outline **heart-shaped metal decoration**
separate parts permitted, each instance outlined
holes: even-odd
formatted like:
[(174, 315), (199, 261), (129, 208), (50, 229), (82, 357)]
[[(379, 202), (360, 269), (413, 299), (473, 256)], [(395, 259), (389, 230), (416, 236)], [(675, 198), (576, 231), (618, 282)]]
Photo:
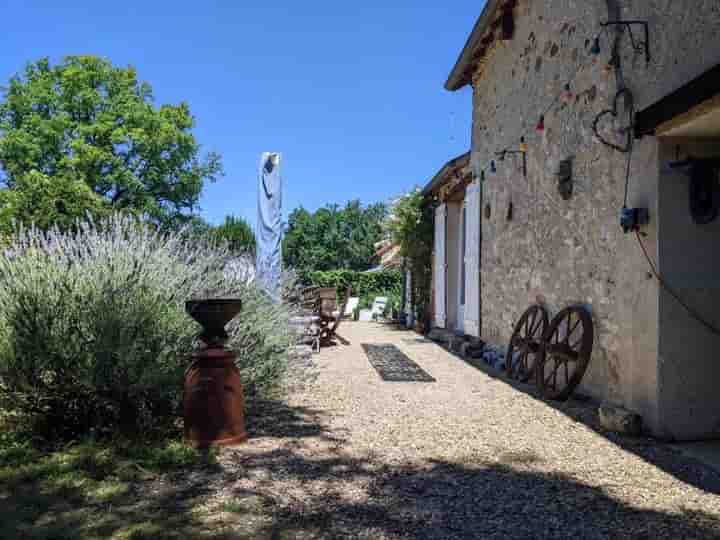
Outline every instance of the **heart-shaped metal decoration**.
[[(634, 105), (632, 93), (628, 88), (623, 88), (616, 93), (613, 102), (612, 108), (601, 111), (595, 118), (593, 124), (593, 131), (596, 137), (605, 145), (623, 153), (629, 152), (632, 144), (633, 131), (632, 127), (634, 120)], [(618, 116), (618, 104), (621, 96), (624, 96), (625, 111), (627, 111), (629, 120), (626, 128), (624, 128), (624, 134), (626, 138), (625, 144), (621, 145), (607, 140), (599, 133), (599, 127), (603, 119), (609, 115), (615, 120)]]

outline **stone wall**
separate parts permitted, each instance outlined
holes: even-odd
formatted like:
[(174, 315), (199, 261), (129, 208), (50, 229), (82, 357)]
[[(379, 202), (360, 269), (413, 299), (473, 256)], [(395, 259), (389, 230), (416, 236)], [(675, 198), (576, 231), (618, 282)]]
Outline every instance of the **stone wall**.
[[(622, 2), (622, 9), (612, 0), (595, 2), (519, 0), (515, 13), (516, 30), (513, 40), (496, 42), (474, 79), (472, 165), (476, 176), (484, 170), (482, 238), (482, 322), (484, 339), (501, 344), (508, 342), (514, 322), (532, 302), (546, 302), (552, 315), (564, 306), (577, 303), (587, 305), (592, 312), (596, 330), (593, 357), (581, 390), (597, 398), (606, 398), (639, 412), (651, 428), (657, 425), (658, 284), (648, 277), (648, 267), (633, 235), (624, 235), (619, 226), (619, 211), (623, 204), (627, 156), (603, 145), (593, 136), (592, 125), (597, 113), (611, 106), (619, 81), (623, 79), (634, 94), (637, 108), (645, 107), (720, 61), (720, 48), (715, 44), (720, 23), (720, 3), (715, 0), (684, 2), (669, 0)], [(652, 221), (645, 242), (652, 257), (657, 257), (658, 143), (653, 137), (637, 140), (632, 163), (628, 206), (648, 206)], [(650, 20), (652, 64), (646, 68), (644, 55), (633, 55), (627, 34), (621, 40), (622, 71), (605, 71), (610, 49), (609, 36), (603, 36), (596, 64), (588, 53), (593, 38), (600, 30), (600, 21), (620, 17)], [(574, 194), (568, 202), (558, 194), (556, 174), (560, 160), (572, 159)], [(527, 178), (522, 175), (520, 156), (511, 155), (500, 163), (494, 153), (505, 148), (518, 149), (522, 135), (527, 142)], [(608, 118), (601, 128), (606, 138), (616, 138), (621, 121)], [(552, 102), (571, 78), (572, 98)], [(546, 108), (544, 133), (534, 128)], [(490, 173), (490, 161), (496, 159), (497, 174)], [(509, 203), (513, 205), (512, 221), (507, 219)], [(490, 205), (490, 219), (486, 219), (485, 205)]]

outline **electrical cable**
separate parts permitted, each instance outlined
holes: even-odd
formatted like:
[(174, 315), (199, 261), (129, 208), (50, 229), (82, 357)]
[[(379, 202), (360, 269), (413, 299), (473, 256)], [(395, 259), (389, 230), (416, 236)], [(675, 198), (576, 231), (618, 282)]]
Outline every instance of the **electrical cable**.
[(638, 231), (636, 231), (636, 237), (644, 255), (651, 269), (654, 276), (658, 281), (662, 288), (676, 300), (688, 313), (691, 317), (701, 324), (712, 333), (720, 336), (720, 329), (705, 319), (700, 315), (681, 298), (664, 280), (659, 273), (654, 263), (650, 257)]
[[(632, 133), (629, 138), (628, 159), (627, 157), (626, 173), (624, 191), (623, 208), (627, 208), (628, 194), (629, 188), (629, 184), (631, 173), (631, 167), (634, 145)], [(631, 113), (631, 124), (634, 124), (634, 110)], [(627, 129), (633, 129), (631, 126)]]

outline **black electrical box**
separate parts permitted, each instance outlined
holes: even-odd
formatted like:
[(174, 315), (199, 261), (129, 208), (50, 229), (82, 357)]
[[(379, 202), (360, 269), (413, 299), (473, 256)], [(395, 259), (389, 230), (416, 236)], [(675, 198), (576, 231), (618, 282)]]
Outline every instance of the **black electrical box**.
[(624, 233), (639, 231), (641, 227), (649, 223), (649, 212), (647, 208), (622, 208), (620, 218), (620, 223)]

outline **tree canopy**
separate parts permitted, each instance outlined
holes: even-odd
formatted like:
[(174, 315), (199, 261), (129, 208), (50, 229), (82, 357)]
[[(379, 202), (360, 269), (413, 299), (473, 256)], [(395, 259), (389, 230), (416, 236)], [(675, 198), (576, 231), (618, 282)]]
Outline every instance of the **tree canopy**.
[(224, 222), (216, 226), (211, 226), (210, 231), (211, 236), (216, 240), (220, 242), (226, 242), (231, 250), (235, 252), (246, 252), (254, 254), (256, 249), (256, 236), (250, 224), (243, 218), (230, 215), (226, 217)]
[(363, 207), (359, 200), (351, 201), (343, 208), (336, 204), (328, 205), (312, 213), (301, 207), (294, 210), (289, 217), (288, 226), (283, 243), (283, 263), (299, 272), (320, 271), (343, 269), (362, 271), (369, 269), (377, 263), (374, 244), (382, 239), (382, 225), (386, 212), (385, 206), (382, 202)]
[(229, 249), (236, 254), (242, 253), (246, 253), (254, 256), (256, 249), (256, 237), (253, 229), (246, 219), (240, 216), (228, 215), (220, 225), (214, 225), (210, 223), (198, 216), (192, 217), (187, 231), (193, 236), (200, 237), (219, 243), (226, 243)]
[(200, 148), (192, 132), (194, 121), (187, 104), (155, 106), (150, 84), (139, 81), (135, 69), (116, 67), (104, 59), (92, 56), (71, 56), (54, 66), (46, 58), (28, 65), (23, 73), (11, 79), (0, 102), (0, 186), (0, 228), (14, 220), (46, 226), (53, 224), (65, 225), (89, 212), (94, 214), (118, 210), (129, 211), (165, 226), (186, 220), (196, 209), (204, 182), (215, 180), (222, 172), (219, 156), (213, 153), (200, 157)]

